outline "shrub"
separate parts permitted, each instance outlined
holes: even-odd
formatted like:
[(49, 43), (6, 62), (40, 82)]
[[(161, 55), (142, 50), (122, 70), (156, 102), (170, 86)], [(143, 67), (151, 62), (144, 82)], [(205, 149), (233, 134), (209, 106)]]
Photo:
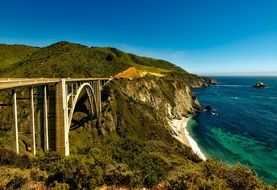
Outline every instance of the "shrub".
[(20, 189), (24, 184), (25, 186), (26, 181), (26, 178), (25, 178), (21, 176), (14, 176), (14, 178), (9, 181), (10, 182), (6, 184), (5, 188), (8, 189)]
[(102, 184), (103, 182), (103, 168), (95, 164), (94, 160), (86, 158), (82, 156), (69, 156), (71, 157), (64, 158), (55, 162), (56, 163), (48, 163), (54, 167), (50, 168), (48, 166), (49, 176), (47, 182), (48, 185), (53, 186), (58, 182), (59, 183), (65, 183), (69, 185), (71, 190), (72, 189), (83, 189), (85, 188), (90, 189), (91, 187), (95, 187)]
[(54, 184), (54, 188), (53, 186), (54, 190), (69, 190), (70, 188), (70, 186), (69, 185), (65, 183), (61, 183), (55, 182)]
[(22, 168), (29, 168), (31, 166), (31, 162), (30, 158), (26, 155), (18, 155), (13, 151), (1, 148), (0, 149), (0, 165), (11, 165)]
[(47, 176), (46, 172), (44, 172), (36, 168), (32, 168), (34, 169), (31, 169), (30, 174), (30, 176), (33, 181), (46, 181), (47, 177)]
[(132, 171), (130, 169), (127, 164), (117, 164), (113, 165), (109, 165), (106, 170), (104, 178), (106, 184), (109, 185), (119, 185), (128, 186), (132, 187), (138, 184), (138, 182), (136, 179), (135, 173)]
[(115, 143), (113, 151), (113, 158), (118, 162), (128, 165), (131, 171), (137, 174), (131, 178), (132, 183), (128, 185), (134, 185), (134, 183), (139, 186), (144, 186), (151, 187), (155, 185), (165, 176), (167, 168), (166, 164), (162, 159), (157, 156), (151, 154), (143, 143), (137, 140), (130, 138), (122, 138), (121, 140)]

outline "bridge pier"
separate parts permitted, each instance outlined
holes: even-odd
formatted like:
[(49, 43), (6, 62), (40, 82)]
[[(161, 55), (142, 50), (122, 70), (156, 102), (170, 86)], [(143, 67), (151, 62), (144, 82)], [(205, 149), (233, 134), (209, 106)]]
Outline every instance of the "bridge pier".
[(65, 79), (61, 79), (56, 86), (56, 135), (56, 151), (65, 156), (69, 156), (69, 139), (68, 134), (69, 136), (68, 121), (68, 115), (67, 96), (67, 89), (65, 81)]
[(33, 89), (31, 86), (30, 91), (30, 108), (31, 112), (30, 110), (31, 118), (31, 127), (32, 143), (32, 151), (33, 155), (36, 155), (36, 145), (35, 130), (35, 118), (34, 120), (35, 115), (34, 112), (35, 114), (34, 107), (34, 100), (33, 93)]
[(43, 97), (44, 91), (43, 86), (38, 86), (36, 89), (36, 93), (37, 95), (36, 100), (37, 104), (36, 109), (36, 132), (37, 136), (36, 137), (37, 147), (42, 148), (44, 151), (44, 131), (43, 133), (44, 125), (44, 101), (43, 103), (44, 99)]
[(44, 96), (43, 94), (44, 100), (44, 107), (43, 105), (44, 109), (44, 150), (47, 151), (49, 150), (49, 139), (48, 135), (49, 137), (48, 132), (48, 100), (47, 91), (47, 87), (46, 85), (42, 88), (44, 88)]
[(101, 85), (100, 80), (96, 80), (98, 81), (93, 81), (93, 86), (92, 84), (93, 88), (96, 101), (96, 103), (97, 111), (96, 109), (97, 118), (100, 117), (101, 109)]
[(17, 111), (17, 94), (16, 90), (12, 90), (13, 100), (13, 117), (14, 121), (13, 122), (14, 126), (14, 130), (15, 150), (16, 153), (19, 154), (19, 143), (18, 130), (18, 126)]

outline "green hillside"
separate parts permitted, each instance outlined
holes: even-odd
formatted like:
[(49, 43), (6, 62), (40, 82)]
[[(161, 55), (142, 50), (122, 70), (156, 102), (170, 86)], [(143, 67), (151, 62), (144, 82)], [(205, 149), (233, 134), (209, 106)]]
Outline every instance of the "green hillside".
[(4, 74), (2, 73), (8, 68), (12, 66), (16, 63), (25, 59), (34, 52), (38, 50), (40, 48), (28, 46), (22, 45), (12, 45), (0, 44), (0, 74)]
[(8, 71), (0, 73), (0, 77), (76, 77), (109, 77), (125, 70), (130, 67), (135, 67), (141, 71), (165, 74), (173, 73), (187, 77), (193, 77), (187, 73), (187, 72), (171, 63), (161, 60), (150, 58), (142, 57), (126, 53), (114, 48), (109, 48), (89, 47), (82, 45), (62, 41), (40, 49), (31, 47), (19, 46), (9, 46), (10, 48), (6, 50), (0, 46), (0, 52), (4, 52), (6, 58), (0, 58), (0, 65), (5, 65), (5, 69), (8, 68)]

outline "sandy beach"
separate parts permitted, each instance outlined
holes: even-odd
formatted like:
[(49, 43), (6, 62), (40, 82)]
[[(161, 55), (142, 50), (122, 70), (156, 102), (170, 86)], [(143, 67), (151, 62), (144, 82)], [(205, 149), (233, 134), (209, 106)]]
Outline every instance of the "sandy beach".
[(173, 131), (173, 136), (178, 140), (184, 144), (192, 148), (193, 152), (199, 156), (202, 160), (206, 160), (206, 158), (204, 154), (201, 151), (198, 145), (194, 139), (192, 138), (187, 130), (187, 124), (190, 118), (187, 118), (183, 117), (182, 119), (178, 120), (179, 119), (174, 119), (169, 122), (170, 125)]

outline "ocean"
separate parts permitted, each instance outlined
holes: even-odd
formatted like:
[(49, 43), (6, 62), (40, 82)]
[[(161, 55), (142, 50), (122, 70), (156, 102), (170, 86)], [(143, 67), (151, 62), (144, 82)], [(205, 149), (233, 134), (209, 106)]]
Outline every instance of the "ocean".
[[(187, 128), (190, 134), (197, 143), (201, 150), (207, 158), (214, 158), (229, 163), (241, 163), (255, 170), (262, 181), (271, 184), (277, 183), (277, 77), (211, 77), (219, 81), (218, 85), (200, 89), (194, 89), (194, 92), (202, 106), (210, 105), (212, 108), (212, 112), (202, 112), (198, 115), (189, 121)], [(263, 89), (257, 89), (252, 87), (258, 80), (265, 83), (269, 86)]]

